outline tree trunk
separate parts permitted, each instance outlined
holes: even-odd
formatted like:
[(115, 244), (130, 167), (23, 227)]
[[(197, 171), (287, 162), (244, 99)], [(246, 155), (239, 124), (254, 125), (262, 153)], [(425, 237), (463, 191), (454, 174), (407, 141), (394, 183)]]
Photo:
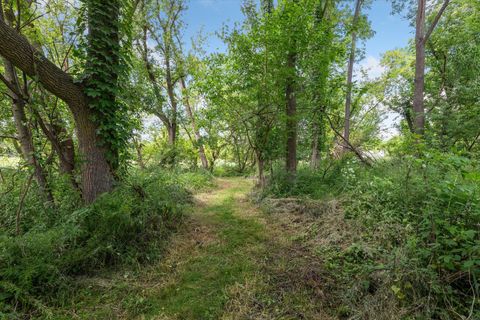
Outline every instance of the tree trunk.
[(417, 8), (416, 24), (415, 43), (416, 54), (414, 90), (413, 103), (414, 119), (413, 123), (414, 127), (414, 131), (416, 134), (423, 135), (425, 131), (425, 115), (424, 100), (425, 78), (424, 80), (425, 72), (425, 46), (428, 40), (435, 28), (448, 5), (451, 0), (444, 0), (443, 5), (437, 13), (432, 23), (425, 33), (426, 9), (426, 4), (427, 0), (417, 0), (418, 7)]
[(54, 201), (52, 193), (48, 185), (46, 174), (44, 169), (39, 162), (35, 151), (32, 133), (28, 125), (28, 120), (25, 113), (25, 109), (26, 103), (23, 97), (19, 96), (18, 93), (22, 92), (14, 66), (4, 58), (5, 78), (15, 90), (15, 92), (9, 89), (8, 92), (12, 99), (12, 112), (17, 133), (21, 149), (21, 153), (24, 159), (34, 170), (34, 177), (46, 199), (50, 202)]
[[(87, 8), (88, 34), (87, 59), (85, 66), (86, 79), (85, 80), (85, 92), (88, 97), (88, 106), (92, 111), (93, 116), (90, 121), (94, 121), (94, 126), (99, 126), (102, 130), (98, 130), (101, 136), (98, 142), (104, 146), (105, 156), (111, 171), (115, 173), (119, 166), (119, 156), (120, 152), (116, 138), (119, 138), (116, 129), (117, 123), (112, 123), (110, 119), (115, 119), (118, 108), (116, 99), (120, 69), (120, 24), (119, 20), (120, 10), (120, 0), (99, 1), (97, 0), (86, 0)], [(95, 91), (97, 94), (90, 94)]]
[[(34, 169), (34, 176), (40, 188), (48, 201), (53, 202), (53, 195), (50, 189), (49, 189), (45, 171), (39, 162), (35, 152), (32, 133), (28, 125), (28, 121), (25, 112), (26, 101), (24, 97), (22, 97), (22, 91), (15, 68), (15, 67), (8, 59), (4, 58), (5, 80), (8, 87), (7, 91), (12, 98), (12, 112), (20, 146), (21, 153), (26, 162)], [(8, 27), (5, 23), (2, 3), (0, 2), (0, 23), (4, 24), (4, 27)], [(8, 23), (12, 23), (10, 19)]]
[(46, 124), (39, 112), (34, 111), (35, 115), (40, 127), (51, 144), (53, 149), (58, 154), (59, 162), (60, 172), (69, 176), (72, 186), (76, 189), (80, 189), (80, 188), (75, 178), (75, 152), (73, 139), (67, 132), (63, 125), (58, 122), (56, 123)]
[(137, 155), (137, 162), (141, 169), (145, 169), (146, 168), (145, 163), (143, 159), (142, 148), (142, 143), (137, 140), (136, 137), (133, 137), (133, 142)]
[[(143, 28), (142, 49), (141, 47), (143, 61), (147, 72), (148, 78), (153, 87), (153, 91), (157, 102), (157, 108), (154, 113), (161, 121), (167, 129), (168, 141), (170, 145), (174, 144), (176, 137), (176, 129), (177, 128), (173, 129), (173, 121), (171, 121), (167, 115), (163, 110), (162, 106), (165, 101), (164, 97), (162, 96), (161, 89), (157, 81), (156, 76), (154, 72), (153, 66), (149, 59), (148, 42), (147, 36), (148, 28), (146, 25)], [(173, 94), (173, 91), (170, 92)], [(176, 127), (176, 121), (175, 124)]]
[(204, 146), (201, 140), (201, 136), (199, 131), (196, 125), (196, 121), (189, 100), (189, 98), (186, 86), (185, 79), (182, 77), (180, 80), (180, 85), (184, 102), (186, 109), (188, 115), (190, 119), (194, 133), (195, 138), (195, 142), (198, 147), (199, 156), (201, 160), (203, 169), (208, 169), (208, 161), (205, 153)]
[[(345, 113), (344, 136), (345, 142), (350, 142), (350, 126), (351, 110), (352, 90), (353, 82), (352, 84), (353, 74), (353, 69), (355, 61), (356, 49), (356, 41), (357, 35), (356, 28), (357, 24), (361, 11), (361, 7), (363, 0), (357, 0), (354, 15), (352, 24), (351, 45), (351, 49), (348, 63), (347, 72), (347, 85), (346, 90)], [(349, 150), (348, 143), (344, 143), (344, 151)]]
[(67, 103), (74, 117), (77, 129), (80, 155), (82, 159), (82, 192), (85, 202), (91, 203), (102, 193), (112, 191), (114, 179), (106, 157), (107, 151), (105, 147), (100, 145), (96, 132), (98, 128), (92, 120), (93, 114), (81, 85), (75, 83), (71, 77), (47, 59), (28, 42), (28, 40), (0, 20), (0, 55), (31, 77), (37, 79), (47, 90)]
[(266, 182), (264, 170), (264, 166), (265, 162), (260, 151), (255, 151), (257, 165), (258, 173), (258, 179), (257, 186), (263, 189), (266, 185)]
[(286, 148), (286, 169), (290, 179), (293, 180), (295, 179), (297, 164), (297, 130), (296, 107), (297, 109), (295, 90), (295, 76), (296, 54), (294, 51), (288, 53), (287, 62), (287, 66), (290, 73), (286, 80), (286, 126), (287, 141)]
[(81, 169), (82, 175), (82, 194), (86, 203), (92, 203), (100, 195), (104, 193), (109, 192), (113, 189), (114, 183), (114, 177), (109, 163), (107, 159), (107, 151), (106, 147), (102, 146), (100, 139), (97, 135), (97, 127), (92, 120), (93, 114), (86, 101), (83, 105), (75, 106), (74, 109), (81, 112), (74, 112), (74, 117), (78, 135), (80, 156), (82, 165)]
[(310, 166), (310, 168), (313, 170), (319, 169), (318, 168), (320, 164), (320, 152), (319, 148), (320, 132), (320, 125), (316, 120), (313, 125), (312, 149), (311, 153)]
[(425, 123), (424, 98), (424, 83), (425, 61), (425, 46), (424, 37), (425, 33), (424, 28), (425, 28), (426, 0), (417, 0), (418, 4), (416, 22), (415, 45), (416, 53), (415, 72), (413, 106), (414, 116), (413, 126), (415, 134), (424, 135)]
[(173, 147), (176, 142), (177, 126), (177, 106), (178, 106), (174, 91), (175, 85), (172, 77), (172, 73), (170, 56), (169, 49), (167, 48), (165, 56), (166, 75), (166, 79), (167, 91), (172, 109), (172, 114), (170, 122), (169, 135), (169, 141)]

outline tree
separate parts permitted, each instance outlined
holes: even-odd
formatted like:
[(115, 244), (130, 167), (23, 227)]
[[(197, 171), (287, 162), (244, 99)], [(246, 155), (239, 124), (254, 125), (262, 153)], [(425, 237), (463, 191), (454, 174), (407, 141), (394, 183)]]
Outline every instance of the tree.
[(192, 127), (194, 135), (195, 143), (198, 149), (199, 157), (201, 161), (203, 169), (208, 169), (209, 167), (208, 160), (206, 156), (204, 147), (200, 133), (195, 116), (194, 111), (190, 103), (190, 96), (187, 88), (186, 81), (184, 76), (182, 76), (179, 83), (183, 98), (184, 105)]
[(292, 183), (295, 178), (297, 167), (297, 128), (298, 124), (297, 113), (297, 101), (296, 92), (298, 84), (296, 79), (297, 77), (296, 73), (298, 54), (298, 45), (297, 41), (298, 33), (296, 29), (299, 25), (296, 20), (298, 18), (295, 14), (295, 10), (298, 5), (296, 0), (291, 0), (284, 3), (283, 19), (285, 22), (287, 36), (286, 39), (286, 68), (285, 89), (286, 111), (286, 122), (285, 126), (286, 130), (286, 170)]
[(79, 143), (79, 148), (82, 159), (82, 193), (84, 200), (88, 203), (93, 202), (100, 194), (112, 190), (114, 183), (114, 172), (118, 164), (118, 154), (121, 143), (118, 139), (117, 128), (115, 123), (119, 116), (119, 109), (116, 105), (115, 100), (119, 70), (119, 57), (120, 53), (119, 34), (119, 19), (120, 1), (106, 2), (95, 0), (89, 0), (85, 2), (88, 14), (87, 21), (89, 33), (87, 39), (87, 59), (85, 80), (80, 83), (47, 59), (23, 36), (7, 25), (4, 21), (0, 21), (0, 40), (3, 44), (0, 48), (0, 54), (13, 65), (38, 82), (47, 90), (67, 103), (75, 121)]
[(425, 46), (450, 1), (448, 0), (443, 0), (443, 4), (434, 18), (429, 28), (425, 32), (426, 12), (426, 8), (427, 0), (417, 0), (417, 9), (415, 27), (416, 28), (415, 35), (415, 50), (416, 54), (415, 67), (415, 76), (414, 87), (413, 104), (414, 120), (413, 122), (414, 132), (420, 135), (423, 135), (425, 131), (425, 113), (424, 102), (425, 80)]
[(308, 77), (306, 83), (307, 94), (309, 95), (313, 109), (311, 112), (312, 119), (311, 126), (311, 142), (310, 163), (311, 169), (318, 169), (320, 162), (321, 153), (326, 143), (326, 131), (325, 114), (327, 111), (327, 98), (329, 82), (331, 83), (332, 75), (333, 71), (331, 66), (340, 55), (339, 45), (335, 41), (335, 24), (337, 19), (334, 1), (325, 0), (318, 2), (315, 8), (315, 19), (311, 36), (311, 44), (306, 57), (307, 63), (306, 65)]
[(351, 45), (350, 52), (347, 69), (346, 97), (345, 104), (345, 119), (344, 132), (343, 136), (345, 140), (344, 145), (344, 149), (347, 150), (349, 149), (348, 144), (350, 140), (350, 127), (351, 109), (352, 89), (353, 69), (355, 61), (356, 48), (357, 34), (357, 30), (356, 30), (361, 11), (363, 0), (356, 0), (355, 10), (353, 17), (351, 35)]
[[(20, 81), (14, 66), (7, 60), (3, 58), (3, 62), (5, 71), (5, 76), (1, 75), (0, 78), (7, 88), (8, 95), (11, 97), (12, 103), (12, 112), (17, 134), (21, 149), (21, 153), (25, 161), (33, 168), (35, 179), (46, 198), (49, 202), (53, 202), (53, 196), (48, 185), (46, 173), (38, 158), (36, 151), (35, 151), (32, 133), (29, 127), (29, 122), (26, 115), (25, 109), (28, 98), (24, 96), (29, 94), (27, 86), (21, 87)], [(0, 1), (0, 23), (6, 23), (11, 26), (14, 26), (13, 13), (7, 14), (8, 20), (5, 20), (4, 11)]]

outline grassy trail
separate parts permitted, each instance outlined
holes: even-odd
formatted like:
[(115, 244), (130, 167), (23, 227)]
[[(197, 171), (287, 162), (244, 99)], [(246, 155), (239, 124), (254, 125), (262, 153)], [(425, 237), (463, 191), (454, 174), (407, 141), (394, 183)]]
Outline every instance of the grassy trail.
[(313, 286), (307, 284), (311, 279), (300, 268), (308, 263), (306, 253), (300, 248), (296, 248), (289, 235), (281, 230), (281, 226), (270, 223), (271, 219), (247, 200), (252, 181), (238, 178), (218, 179), (218, 188), (210, 192), (196, 195), (196, 204), (183, 227), (173, 238), (164, 257), (159, 263), (133, 271), (124, 271), (99, 279), (91, 279), (78, 295), (61, 318), (96, 319), (283, 319), (330, 319), (319, 308), (319, 296)]

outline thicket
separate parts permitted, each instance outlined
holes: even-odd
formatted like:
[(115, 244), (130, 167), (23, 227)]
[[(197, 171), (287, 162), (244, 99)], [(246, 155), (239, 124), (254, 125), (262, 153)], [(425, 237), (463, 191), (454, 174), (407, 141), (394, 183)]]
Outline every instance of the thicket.
[[(429, 319), (449, 319), (463, 315), (474, 319), (480, 316), (478, 303), (480, 268), (480, 188), (479, 161), (468, 156), (429, 150), (419, 150), (419, 146), (412, 147), (416, 154), (399, 145), (391, 155), (375, 163), (370, 169), (355, 159), (348, 157), (331, 165), (327, 163), (318, 171), (303, 167), (298, 171), (296, 183), (292, 186), (281, 172), (273, 175), (263, 197), (296, 197), (326, 201), (333, 197), (340, 199), (344, 221), (352, 227), (352, 240), (347, 247), (336, 245), (317, 248), (327, 268), (332, 270), (341, 286), (336, 288), (343, 310), (336, 310), (345, 316), (360, 312), (365, 306), (365, 297), (381, 289), (395, 300), (397, 305), (405, 310), (405, 315)], [(333, 232), (338, 226), (331, 226)]]
[(22, 314), (37, 315), (48, 313), (48, 305), (57, 304), (74, 292), (77, 285), (75, 278), (81, 275), (92, 275), (108, 268), (113, 268), (123, 265), (132, 265), (151, 261), (159, 257), (170, 233), (176, 229), (181, 221), (184, 210), (191, 202), (193, 190), (203, 189), (212, 185), (211, 175), (204, 172), (184, 172), (177, 170), (163, 170), (157, 169), (134, 170), (113, 192), (103, 195), (92, 205), (81, 207), (78, 195), (64, 186), (61, 180), (52, 186), (57, 199), (63, 199), (53, 204), (42, 203), (42, 194), (33, 188), (25, 198), (18, 233), (16, 229), (16, 212), (18, 205), (19, 194), (22, 188), (17, 186), (18, 181), (24, 181), (22, 174), (4, 170), (4, 179), (12, 182), (2, 184), (0, 203), (1, 213), (0, 244), (0, 318), (16, 318)]

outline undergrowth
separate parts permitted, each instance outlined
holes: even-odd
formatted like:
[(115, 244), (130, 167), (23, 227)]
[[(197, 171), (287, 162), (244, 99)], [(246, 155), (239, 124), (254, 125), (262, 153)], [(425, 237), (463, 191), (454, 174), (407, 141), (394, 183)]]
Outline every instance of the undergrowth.
[[(366, 318), (376, 315), (380, 320), (382, 312), (389, 319), (480, 319), (479, 289), (480, 265), (480, 169), (478, 161), (457, 155), (426, 152), (421, 157), (404, 154), (397, 158), (380, 160), (371, 168), (365, 167), (353, 159), (346, 159), (331, 166), (315, 171), (305, 168), (300, 168), (295, 184), (291, 185), (282, 174), (274, 175), (262, 196), (283, 198), (294, 197), (326, 201), (334, 197), (341, 200), (343, 220), (349, 228), (349, 238), (330, 243), (317, 245), (314, 249), (324, 262), (324, 266), (335, 276), (337, 284), (336, 293), (337, 307), (334, 311), (338, 316)], [(338, 225), (330, 225), (331, 232), (336, 232)], [(317, 219), (326, 219), (325, 215), (320, 215)]]
[[(0, 201), (1, 212), (0, 239), (0, 317), (10, 319), (49, 315), (50, 307), (60, 304), (76, 290), (76, 276), (92, 275), (105, 269), (127, 264), (136, 264), (151, 261), (159, 257), (168, 239), (169, 234), (180, 224), (184, 209), (192, 202), (192, 192), (213, 185), (212, 178), (208, 173), (170, 172), (152, 169), (132, 172), (113, 192), (103, 195), (90, 206), (82, 207), (74, 192), (63, 191), (61, 181), (53, 187), (55, 193), (65, 193), (65, 198), (55, 197), (61, 200), (54, 204), (46, 204), (41, 201), (42, 197), (34, 187), (29, 191), (22, 209), (19, 225), (19, 232), (17, 236), (16, 228), (19, 188), (14, 186), (18, 179), (13, 172), (8, 177), (13, 185), (11, 189), (1, 190), (5, 195)], [(8, 184), (1, 184), (6, 188), (10, 188)]]

